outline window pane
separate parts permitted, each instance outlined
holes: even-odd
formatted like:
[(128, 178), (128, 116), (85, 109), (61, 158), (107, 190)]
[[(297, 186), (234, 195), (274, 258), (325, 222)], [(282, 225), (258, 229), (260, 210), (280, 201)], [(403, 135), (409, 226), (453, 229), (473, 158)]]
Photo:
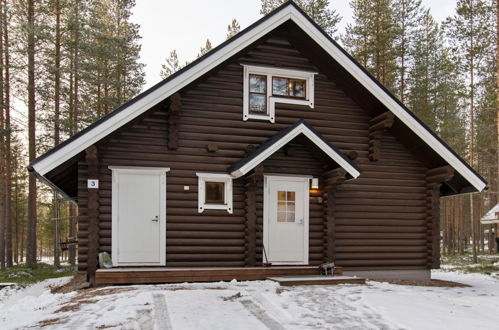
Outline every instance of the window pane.
[(291, 90), (291, 96), (300, 97), (305, 97), (305, 82), (303, 81), (293, 81), (292, 86), (293, 87)]
[(265, 93), (266, 89), (266, 77), (262, 76), (250, 75), (250, 92), (261, 93)]
[(249, 110), (255, 112), (259, 112), (266, 113), (266, 96), (261, 94), (250, 94), (249, 97)]
[(285, 201), (286, 199), (286, 191), (278, 191), (277, 193), (277, 197), (279, 201)]
[(279, 201), (278, 204), (278, 212), (284, 212), (285, 214), (286, 210), (286, 204), (285, 200), (284, 202)]
[(282, 78), (273, 78), (272, 87), (273, 96), (274, 95), (287, 96), (289, 95), (288, 88), (288, 79)]
[(278, 212), (277, 215), (277, 221), (280, 222), (286, 222), (286, 212)]
[(289, 212), (285, 213), (287, 214), (286, 222), (295, 222), (295, 213), (294, 211), (293, 212)]
[(290, 201), (295, 201), (295, 192), (293, 191), (289, 191), (291, 192), (287, 192), (287, 200)]
[(208, 203), (212, 203), (223, 204), (224, 202), (224, 190), (225, 184), (222, 182), (206, 182), (205, 187), (205, 202)]

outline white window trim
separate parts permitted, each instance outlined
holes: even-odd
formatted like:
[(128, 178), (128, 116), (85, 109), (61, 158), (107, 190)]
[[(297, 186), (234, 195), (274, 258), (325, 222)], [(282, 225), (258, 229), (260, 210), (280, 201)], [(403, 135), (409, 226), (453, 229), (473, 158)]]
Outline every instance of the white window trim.
[[(314, 108), (314, 78), (317, 72), (313, 72), (280, 68), (243, 65), (243, 120), (246, 121), (250, 119), (267, 120), (274, 124), (275, 120), (275, 103), (281, 103), (303, 105), (307, 105), (311, 108)], [(249, 111), (249, 76), (253, 74), (267, 76), (267, 82), (266, 94), (267, 100), (267, 115), (251, 114)], [(272, 77), (274, 76), (304, 80), (306, 81), (306, 94), (305, 99), (298, 99), (272, 96)]]
[[(198, 212), (201, 213), (206, 209), (223, 210), (227, 210), (227, 212), (231, 214), (233, 213), (232, 178), (229, 174), (205, 173), (195, 173), (198, 177)], [(205, 203), (205, 183), (208, 182), (224, 182), (224, 197), (225, 201), (224, 204)]]

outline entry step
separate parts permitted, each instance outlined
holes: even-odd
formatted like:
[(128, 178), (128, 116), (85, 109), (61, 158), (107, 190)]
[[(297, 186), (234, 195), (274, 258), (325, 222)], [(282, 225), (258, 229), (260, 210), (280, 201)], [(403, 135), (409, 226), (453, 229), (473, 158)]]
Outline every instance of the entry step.
[(365, 279), (360, 277), (338, 276), (311, 275), (310, 275), (304, 276), (289, 276), (273, 277), (269, 277), (266, 279), (278, 282), (282, 286), (307, 285), (327, 285), (350, 284), (365, 284)]

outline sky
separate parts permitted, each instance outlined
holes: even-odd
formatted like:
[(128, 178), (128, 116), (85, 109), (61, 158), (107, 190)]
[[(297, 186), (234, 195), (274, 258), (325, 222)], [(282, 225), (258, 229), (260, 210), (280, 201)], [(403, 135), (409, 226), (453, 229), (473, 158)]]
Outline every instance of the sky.
[[(140, 25), (141, 45), (141, 61), (145, 64), (146, 80), (145, 90), (161, 80), (160, 75), (161, 66), (172, 50), (176, 50), (181, 63), (195, 59), (200, 48), (208, 37), (214, 47), (225, 40), (228, 25), (233, 18), (237, 19), (243, 29), (260, 18), (260, 0), (138, 0), (133, 12), (132, 21)], [(423, 0), (424, 6), (429, 7), (436, 20), (441, 21), (446, 17), (453, 14), (455, 6), (455, 0)], [(338, 12), (342, 17), (339, 27), (339, 32), (343, 32), (346, 25), (352, 21), (352, 11), (349, 5), (350, 0), (330, 0), (330, 6)]]

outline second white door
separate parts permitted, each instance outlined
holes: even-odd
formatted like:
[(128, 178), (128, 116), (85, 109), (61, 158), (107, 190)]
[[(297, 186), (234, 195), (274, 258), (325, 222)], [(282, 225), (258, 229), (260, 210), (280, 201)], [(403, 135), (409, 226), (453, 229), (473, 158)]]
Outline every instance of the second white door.
[[(264, 241), (265, 251), (268, 262), (275, 264), (308, 264), (309, 202), (309, 178), (299, 177), (269, 176), (265, 176), (264, 205)], [(265, 254), (263, 257), (265, 262)]]

